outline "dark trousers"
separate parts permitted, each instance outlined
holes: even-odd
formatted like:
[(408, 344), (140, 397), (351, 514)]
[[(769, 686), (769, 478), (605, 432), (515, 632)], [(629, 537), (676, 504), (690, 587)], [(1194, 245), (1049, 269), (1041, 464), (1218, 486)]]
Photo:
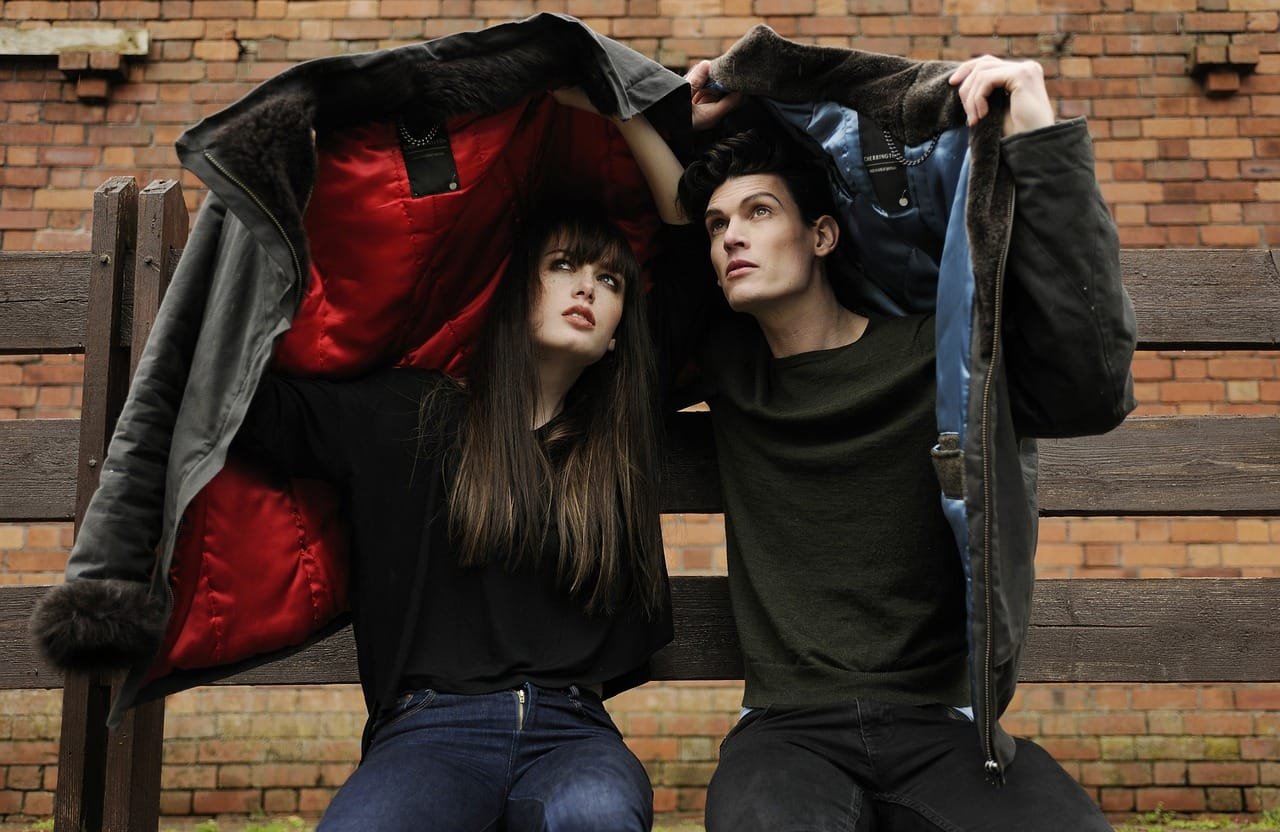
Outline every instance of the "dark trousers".
[(722, 745), (720, 762), (709, 787), (706, 812), (707, 832), (903, 832), (907, 830), (962, 832), (1108, 832), (1112, 828), (1089, 796), (1040, 746), (1018, 739), (1018, 751), (1002, 786), (987, 781), (975, 723), (947, 706), (899, 706), (860, 700), (850, 705), (752, 710), (732, 730)]
[(366, 758), (335, 796), (318, 827), (318, 832), (642, 832), (652, 828), (652, 791), (645, 770), (626, 745), (598, 698), (579, 689), (549, 690), (526, 684), (521, 689), (481, 695), (457, 695), (421, 690), (406, 694), (375, 728)]

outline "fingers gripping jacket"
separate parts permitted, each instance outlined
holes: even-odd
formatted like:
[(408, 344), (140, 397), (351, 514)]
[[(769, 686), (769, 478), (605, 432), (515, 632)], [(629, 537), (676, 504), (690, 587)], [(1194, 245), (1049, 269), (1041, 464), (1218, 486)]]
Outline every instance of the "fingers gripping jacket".
[(52, 665), (62, 670), (91, 670), (122, 669), (138, 663), (150, 661), (158, 651), (164, 631), (164, 613), (162, 601), (150, 597), (147, 584), (117, 579), (78, 579), (51, 589), (36, 605), (30, 623), (31, 633), (42, 656)]

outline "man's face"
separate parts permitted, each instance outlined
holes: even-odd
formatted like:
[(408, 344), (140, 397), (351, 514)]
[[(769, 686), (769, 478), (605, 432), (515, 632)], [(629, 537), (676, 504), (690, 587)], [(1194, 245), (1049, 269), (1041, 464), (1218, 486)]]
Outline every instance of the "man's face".
[(711, 257), (719, 284), (731, 308), (737, 311), (757, 314), (782, 301), (797, 297), (812, 289), (822, 278), (819, 258), (827, 252), (823, 233), (817, 225), (806, 222), (783, 179), (775, 174), (754, 174), (728, 179), (713, 192), (705, 214), (705, 226), (711, 240)]

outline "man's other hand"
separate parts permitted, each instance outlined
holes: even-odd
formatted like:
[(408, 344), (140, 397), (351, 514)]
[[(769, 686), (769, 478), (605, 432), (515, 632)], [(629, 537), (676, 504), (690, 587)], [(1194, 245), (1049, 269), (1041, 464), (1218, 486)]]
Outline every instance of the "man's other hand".
[(1054, 110), (1045, 87), (1043, 68), (1036, 61), (1016, 61), (1001, 59), (986, 55), (962, 63), (948, 79), (951, 84), (958, 87), (957, 91), (967, 116), (967, 123), (972, 126), (989, 113), (988, 97), (997, 89), (1006, 89), (1010, 98), (1010, 105), (1003, 124), (1003, 135), (1007, 136), (1051, 125), (1055, 120)]

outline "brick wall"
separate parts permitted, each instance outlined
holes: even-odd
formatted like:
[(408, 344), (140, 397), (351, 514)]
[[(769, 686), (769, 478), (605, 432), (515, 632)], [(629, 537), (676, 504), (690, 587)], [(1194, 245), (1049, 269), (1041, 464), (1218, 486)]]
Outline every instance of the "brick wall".
[[(104, 103), (82, 102), (53, 59), (0, 59), (0, 247), (11, 250), (87, 249), (91, 191), (108, 175), (182, 179), (193, 209), (201, 197), (199, 182), (179, 172), (171, 144), (184, 127), (241, 96), (255, 84), (301, 59), (412, 42), (541, 10), (568, 12), (672, 67), (717, 54), (761, 19), (788, 36), (924, 58), (960, 59), (983, 52), (1036, 58), (1043, 63), (1061, 116), (1087, 115), (1096, 141), (1098, 174), (1127, 246), (1280, 246), (1280, 17), (1271, 0), (574, 0), (538, 4), (506, 0), (187, 0), (42, 2), (7, 0), (0, 8), (0, 26), (113, 26), (147, 28), (153, 41), (145, 60), (130, 60)], [(1280, 686), (1033, 686), (1021, 689), (1007, 727), (1040, 739), (1110, 811), (1168, 808), (1236, 810), (1280, 806)], [(350, 770), (357, 752), (361, 702), (353, 688), (192, 690), (169, 700), (163, 798), (165, 813), (319, 812)], [(1105, 519), (1044, 521), (1037, 564), (1041, 576), (1280, 575), (1280, 519)], [(649, 686), (617, 698), (611, 706), (625, 734), (652, 773), (660, 812), (695, 812), (741, 691), (737, 685), (687, 683)], [(1144, 353), (1134, 365), (1143, 412), (1275, 414), (1280, 410), (1280, 352), (1228, 357), (1215, 353)], [(1, 692), (0, 697), (0, 814), (47, 815), (55, 776), (58, 696), (50, 693)], [(78, 407), (80, 364), (72, 357), (0, 357), (0, 418), (73, 415)], [(71, 532), (61, 525), (0, 526), (0, 583), (47, 583), (58, 579)], [(708, 575), (724, 570), (723, 534), (717, 518), (686, 516), (666, 520), (672, 571)], [(1246, 70), (1192, 78), (1188, 68), (1219, 47)]]

